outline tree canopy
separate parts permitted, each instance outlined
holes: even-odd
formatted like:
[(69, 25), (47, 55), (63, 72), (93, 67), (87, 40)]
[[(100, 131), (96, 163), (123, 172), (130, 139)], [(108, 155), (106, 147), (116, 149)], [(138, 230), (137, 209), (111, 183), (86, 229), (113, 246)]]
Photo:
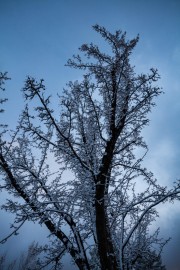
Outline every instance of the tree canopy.
[[(170, 189), (159, 185), (153, 174), (143, 167), (143, 160), (147, 153), (148, 148), (141, 134), (142, 130), (149, 122), (148, 115), (155, 103), (155, 99), (162, 91), (156, 83), (160, 77), (156, 69), (151, 68), (148, 74), (136, 74), (135, 67), (130, 64), (131, 55), (140, 37), (128, 40), (125, 32), (117, 31), (113, 34), (108, 31), (103, 27), (95, 24), (94, 30), (101, 35), (110, 48), (108, 54), (103, 52), (94, 44), (83, 44), (80, 48), (81, 55), (75, 55), (66, 64), (71, 67), (83, 70), (84, 74), (80, 80), (74, 82), (70, 81), (58, 97), (60, 106), (58, 115), (54, 112), (51, 101), (51, 97), (47, 95), (44, 80), (37, 81), (34, 77), (27, 77), (23, 90), (25, 106), (16, 129), (13, 133), (2, 132), (0, 144), (0, 171), (2, 175), (1, 188), (6, 190), (12, 195), (2, 207), (6, 210), (15, 214), (14, 233), (28, 220), (36, 221), (46, 226), (49, 231), (49, 244), (40, 249), (47, 254), (45, 260), (37, 263), (43, 268), (50, 264), (60, 270), (61, 258), (67, 251), (78, 269), (85, 270), (126, 270), (131, 269), (142, 270), (165, 269), (161, 263), (161, 252), (167, 240), (159, 239), (159, 229), (154, 232), (150, 231), (149, 226), (156, 218), (158, 214), (156, 208), (158, 204), (179, 199), (180, 187), (179, 181), (174, 184), (174, 188)], [(6, 79), (1, 75), (1, 84)], [(68, 180), (67, 171), (71, 172)]]

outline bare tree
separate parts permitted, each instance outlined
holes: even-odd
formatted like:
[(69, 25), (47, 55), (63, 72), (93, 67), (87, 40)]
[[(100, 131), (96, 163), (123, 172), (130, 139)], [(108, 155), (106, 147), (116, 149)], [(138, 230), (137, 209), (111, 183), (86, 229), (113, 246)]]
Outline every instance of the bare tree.
[[(2, 73), (1, 71), (0, 73), (0, 90), (3, 91), (5, 90), (4, 85), (6, 80), (7, 80), (11, 79), (7, 77), (7, 72)], [(0, 104), (2, 104), (7, 101), (7, 98), (0, 98)], [(0, 113), (4, 112), (4, 109), (0, 108)], [(0, 126), (2, 127), (2, 123)]]
[[(46, 226), (50, 233), (51, 242), (48, 250), (50, 258), (56, 265), (65, 252), (69, 253), (77, 267), (82, 270), (99, 269), (103, 270), (152, 269), (163, 269), (160, 256), (163, 247), (166, 242), (158, 237), (159, 229), (152, 235), (149, 229), (150, 224), (156, 219), (157, 213), (156, 208), (158, 204), (179, 199), (180, 186), (178, 181), (171, 190), (159, 185), (151, 172), (143, 167), (143, 161), (148, 149), (146, 144), (141, 135), (142, 129), (149, 123), (148, 114), (154, 105), (154, 100), (162, 91), (156, 84), (159, 78), (158, 71), (152, 68), (147, 75), (143, 74), (137, 75), (134, 68), (130, 63), (131, 54), (138, 41), (139, 37), (127, 41), (126, 34), (119, 31), (112, 34), (102, 27), (95, 24), (94, 28), (110, 46), (111, 50), (108, 54), (101, 52), (97, 45), (85, 44), (81, 46), (80, 50), (86, 57), (74, 56), (66, 65), (85, 71), (81, 81), (69, 82), (59, 99), (60, 105), (60, 115), (53, 111), (50, 97), (45, 96), (45, 86), (43, 80), (37, 81), (29, 76), (26, 80), (23, 92), (26, 103), (25, 107), (11, 141), (6, 142), (1, 137), (0, 166), (4, 182), (2, 187), (17, 199), (7, 201), (2, 208), (16, 214), (14, 233), (27, 220), (37, 221)], [(67, 179), (67, 171), (71, 171), (71, 176)]]
[(9, 258), (7, 258), (6, 254), (4, 254), (0, 255), (0, 270), (6, 270), (4, 269), (11, 270), (16, 270), (14, 269), (23, 270), (36, 270), (43, 269), (43, 267), (45, 267), (51, 263), (49, 262), (47, 263), (44, 259), (42, 263), (42, 261), (40, 258), (40, 256), (43, 250), (37, 243), (33, 242), (29, 245), (29, 246), (27, 251), (25, 251), (18, 257), (15, 260), (9, 261)]
[(13, 261), (9, 263), (7, 263), (7, 258), (6, 253), (1, 255), (0, 256), (0, 270), (5, 270), (3, 269), (11, 270), (15, 270), (16, 262), (16, 260)]
[[(0, 72), (0, 90), (4, 91), (6, 89), (2, 86), (4, 86), (5, 81), (9, 79), (7, 76), (7, 75), (6, 71), (5, 73)], [(4, 103), (4, 102), (8, 100), (5, 98), (0, 98), (0, 104)], [(5, 110), (1, 109), (0, 108), (0, 112), (3, 112)]]
[(30, 270), (37, 270), (42, 269), (42, 263), (40, 259), (40, 256), (42, 252), (42, 248), (38, 246), (38, 244), (34, 242), (32, 242), (29, 246), (27, 252), (23, 252), (19, 258), (18, 263), (18, 270), (25, 270), (23, 269)]

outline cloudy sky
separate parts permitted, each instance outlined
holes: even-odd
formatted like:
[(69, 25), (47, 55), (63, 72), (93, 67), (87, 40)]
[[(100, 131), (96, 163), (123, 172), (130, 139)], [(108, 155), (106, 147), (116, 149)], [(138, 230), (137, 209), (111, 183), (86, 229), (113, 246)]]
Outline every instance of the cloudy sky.
[[(0, 42), (0, 71), (7, 71), (12, 80), (7, 83), (7, 90), (5, 94), (9, 100), (5, 107), (6, 111), (1, 117), (0, 122), (8, 122), (10, 126), (14, 128), (23, 107), (23, 102), (20, 91), (28, 74), (37, 78), (44, 78), (49, 92), (55, 96), (57, 92), (61, 92), (63, 87), (70, 80), (75, 80), (79, 78), (79, 73), (64, 66), (68, 58), (74, 54), (82, 43), (94, 42), (101, 46), (101, 41), (96, 33), (92, 30), (91, 26), (97, 23), (104, 26), (111, 31), (119, 29), (126, 31), (129, 38), (135, 37), (139, 32), (140, 40), (134, 52), (133, 62), (138, 72), (145, 72), (152, 67), (157, 67), (161, 76), (159, 85), (163, 87), (164, 95), (158, 98), (157, 105), (150, 116), (151, 122), (144, 132), (145, 137), (150, 149), (149, 154), (145, 161), (147, 167), (153, 171), (159, 182), (165, 185), (172, 186), (174, 180), (180, 178), (180, 168), (179, 164), (180, 158), (180, 91), (180, 0), (175, 0), (45, 0), (0, 0), (0, 23), (1, 27)], [(172, 236), (171, 241), (164, 251), (163, 260), (169, 270), (180, 270), (180, 258), (179, 254), (180, 246), (180, 202), (173, 205), (160, 207), (160, 217), (157, 223), (161, 228), (161, 235), (167, 237)], [(7, 249), (10, 254), (14, 253), (14, 246), (18, 255), (34, 239), (42, 239), (46, 232), (37, 226), (33, 229), (33, 224), (27, 224), (19, 236), (11, 238), (5, 245), (0, 247), (1, 252)], [(12, 217), (1, 212), (0, 223), (0, 230), (2, 235), (7, 234), (9, 224)], [(0, 193), (1, 201), (5, 198), (5, 194)]]

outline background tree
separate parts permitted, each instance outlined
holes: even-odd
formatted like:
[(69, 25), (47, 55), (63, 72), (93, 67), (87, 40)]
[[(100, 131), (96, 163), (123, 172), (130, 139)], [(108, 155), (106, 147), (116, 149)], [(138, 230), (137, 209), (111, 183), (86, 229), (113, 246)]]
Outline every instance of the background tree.
[[(148, 228), (157, 216), (156, 205), (179, 198), (180, 186), (178, 181), (171, 190), (159, 185), (151, 172), (143, 167), (143, 161), (148, 149), (141, 135), (141, 131), (148, 123), (148, 114), (154, 105), (154, 99), (161, 93), (161, 89), (155, 84), (159, 78), (157, 70), (152, 68), (149, 74), (136, 75), (134, 67), (130, 65), (131, 54), (138, 41), (139, 37), (131, 40), (126, 40), (126, 33), (118, 31), (114, 34), (109, 33), (105, 28), (95, 25), (94, 30), (98, 32), (110, 46), (111, 50), (110, 54), (102, 53), (94, 43), (81, 45), (80, 51), (85, 54), (85, 59), (77, 55), (68, 61), (68, 66), (84, 70), (85, 73), (80, 81), (70, 82), (59, 97), (60, 103), (60, 116), (55, 113), (50, 102), (50, 97), (45, 96), (45, 86), (43, 80), (37, 81), (33, 78), (27, 77), (23, 91), (26, 104), (15, 133), (11, 134), (12, 140), (6, 143), (1, 137), (0, 166), (4, 182), (2, 186), (18, 200), (8, 200), (2, 208), (16, 214), (14, 233), (28, 220), (36, 221), (46, 226), (50, 233), (51, 242), (48, 249), (44, 248), (56, 265), (65, 252), (68, 252), (79, 269), (123, 270), (130, 269), (163, 269), (160, 256), (163, 247), (166, 242), (158, 237), (159, 229), (152, 236)], [(71, 171), (71, 176), (68, 181), (66, 171)]]
[(22, 270), (26, 269), (27, 270), (39, 270), (48, 265), (50, 265), (50, 261), (44, 260), (40, 260), (40, 255), (42, 252), (42, 250), (40, 246), (38, 246), (38, 244), (34, 242), (32, 242), (29, 246), (27, 252), (24, 251), (19, 257), (14, 260), (10, 262), (6, 255), (7, 254), (0, 255), (0, 270), (5, 270), (3, 269), (12, 270), (16, 270), (14, 269)]
[(10, 270), (14, 270), (15, 269), (16, 261), (16, 260), (13, 261), (7, 264), (6, 261), (7, 263), (7, 259), (6, 254), (2, 254), (4, 255), (0, 255), (0, 270), (4, 270), (5, 269)]
[[(4, 86), (5, 81), (9, 79), (7, 76), (7, 75), (6, 71), (5, 73), (0, 72), (0, 90), (4, 91), (6, 89), (2, 86)], [(0, 104), (2, 104), (8, 100), (5, 98), (0, 98)], [(0, 108), (0, 112), (3, 112), (4, 110)]]

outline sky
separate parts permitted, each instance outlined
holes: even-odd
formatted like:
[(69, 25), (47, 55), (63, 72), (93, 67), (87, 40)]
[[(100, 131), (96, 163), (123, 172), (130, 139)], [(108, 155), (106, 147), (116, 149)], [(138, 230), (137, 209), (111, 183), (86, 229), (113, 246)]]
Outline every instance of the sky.
[[(147, 72), (152, 67), (157, 67), (161, 76), (158, 85), (163, 88), (164, 94), (158, 98), (157, 103), (150, 116), (150, 125), (142, 132), (150, 148), (145, 164), (155, 175), (159, 182), (170, 187), (174, 181), (180, 178), (180, 90), (180, 0), (48, 0), (0, 0), (0, 23), (1, 27), (0, 42), (0, 71), (7, 71), (12, 80), (6, 83), (7, 92), (2, 95), (9, 99), (5, 106), (5, 113), (0, 115), (0, 123), (8, 123), (10, 127), (15, 128), (20, 113), (23, 108), (23, 100), (20, 93), (27, 75), (45, 79), (48, 93), (54, 95), (61, 92), (66, 83), (80, 78), (80, 72), (64, 66), (69, 58), (74, 54), (78, 53), (78, 47), (84, 43), (97, 43), (101, 48), (101, 39), (92, 29), (92, 25), (97, 23), (106, 27), (110, 32), (120, 29), (127, 32), (127, 38), (132, 38), (139, 34), (140, 40), (134, 52), (132, 60), (137, 72)], [(161, 235), (167, 237), (171, 236), (172, 240), (165, 249), (163, 255), (163, 261), (166, 265), (168, 270), (180, 270), (180, 258), (179, 254), (180, 246), (180, 203), (168, 206), (163, 204), (159, 207), (160, 215), (156, 225), (161, 227)], [(45, 230), (33, 224), (26, 224), (19, 236), (11, 238), (5, 245), (0, 247), (0, 251), (7, 251), (12, 255), (15, 246), (17, 255), (27, 248), (28, 244), (33, 240), (43, 239), (46, 234)], [(4, 235), (8, 232), (9, 224), (13, 217), (1, 211), (0, 222), (1, 234)], [(0, 201), (6, 198), (6, 194), (1, 194)]]

